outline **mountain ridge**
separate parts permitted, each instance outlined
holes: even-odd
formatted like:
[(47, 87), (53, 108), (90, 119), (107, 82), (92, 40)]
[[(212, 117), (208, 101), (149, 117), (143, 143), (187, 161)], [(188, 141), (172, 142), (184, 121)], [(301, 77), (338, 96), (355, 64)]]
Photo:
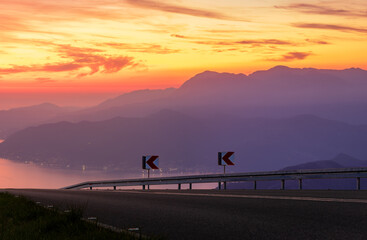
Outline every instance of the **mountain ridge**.
[(112, 119), (96, 122), (85, 122), (74, 123), (66, 122), (43, 125), (29, 128), (16, 132), (0, 144), (0, 157), (23, 162), (30, 161), (47, 165), (58, 164), (64, 167), (68, 165), (74, 168), (81, 168), (82, 165), (102, 169), (103, 167), (116, 168), (132, 171), (139, 171), (141, 156), (145, 154), (157, 154), (161, 156), (162, 169), (177, 168), (187, 172), (195, 170), (214, 172), (219, 170), (216, 164), (216, 152), (225, 149), (229, 149), (236, 152), (242, 161), (236, 162), (236, 171), (276, 170), (285, 165), (300, 164), (305, 161), (321, 159), (343, 152), (367, 159), (367, 150), (364, 145), (367, 140), (367, 126), (352, 125), (341, 122), (314, 117), (298, 117), (287, 119), (246, 119), (234, 117), (230, 118), (220, 118), (196, 119), (176, 111), (164, 110), (151, 117), (131, 118), (125, 118), (117, 117)]

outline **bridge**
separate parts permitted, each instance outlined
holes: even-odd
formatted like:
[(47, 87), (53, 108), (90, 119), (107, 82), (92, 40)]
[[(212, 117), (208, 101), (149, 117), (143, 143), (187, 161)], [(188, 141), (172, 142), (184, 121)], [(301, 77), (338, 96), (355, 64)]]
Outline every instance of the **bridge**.
[(361, 186), (360, 182), (361, 178), (367, 178), (367, 168), (341, 168), (339, 169), (322, 169), (302, 170), (280, 171), (256, 172), (239, 173), (217, 174), (195, 175), (168, 177), (145, 178), (95, 181), (89, 181), (65, 187), (62, 189), (79, 189), (88, 188), (92, 189), (96, 187), (113, 187), (115, 190), (117, 186), (142, 186), (143, 191), (151, 185), (161, 185), (178, 184), (178, 190), (180, 190), (182, 184), (188, 184), (191, 191), (193, 183), (213, 183), (218, 182), (218, 188), (226, 189), (227, 182), (244, 182), (249, 181), (253, 182), (253, 188), (256, 189), (258, 181), (280, 181), (280, 189), (285, 190), (285, 182), (288, 180), (297, 180), (300, 191), (302, 188), (302, 179), (335, 179), (352, 178), (356, 179), (356, 190), (360, 190)]

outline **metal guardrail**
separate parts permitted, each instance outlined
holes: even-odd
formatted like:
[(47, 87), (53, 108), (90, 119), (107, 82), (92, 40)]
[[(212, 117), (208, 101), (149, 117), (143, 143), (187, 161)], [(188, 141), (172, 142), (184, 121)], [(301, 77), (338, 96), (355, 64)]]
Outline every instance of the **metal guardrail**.
[(196, 175), (169, 177), (147, 178), (113, 180), (95, 181), (89, 181), (61, 188), (64, 189), (78, 189), (98, 187), (113, 187), (115, 190), (117, 186), (141, 186), (145, 190), (145, 186), (154, 185), (161, 185), (178, 184), (178, 189), (181, 189), (181, 184), (189, 184), (189, 189), (192, 189), (192, 183), (209, 183), (218, 182), (219, 190), (222, 186), (226, 190), (226, 182), (241, 182), (252, 181), (254, 184), (254, 189), (256, 189), (256, 181), (262, 181), (277, 180), (281, 181), (281, 185), (280, 189), (285, 189), (285, 180), (298, 180), (299, 185), (299, 189), (302, 189), (302, 179), (324, 179), (347, 178), (356, 178), (356, 189), (360, 191), (360, 178), (367, 178), (367, 168), (342, 168), (340, 169), (323, 169), (280, 171), (258, 172), (238, 173), (218, 174)]

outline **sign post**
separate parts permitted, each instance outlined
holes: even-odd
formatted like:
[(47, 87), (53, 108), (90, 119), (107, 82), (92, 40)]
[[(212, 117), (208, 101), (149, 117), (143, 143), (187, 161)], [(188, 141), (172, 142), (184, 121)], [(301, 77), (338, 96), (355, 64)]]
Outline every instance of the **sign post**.
[[(142, 159), (142, 167), (143, 169), (148, 171), (148, 178), (150, 178), (150, 169), (159, 169), (158, 164), (159, 166), (159, 156), (147, 155), (149, 156), (143, 156)], [(143, 190), (145, 190), (145, 185), (143, 185)], [(149, 189), (149, 184), (148, 186), (148, 191)]]
[[(234, 152), (218, 152), (218, 165), (223, 166), (223, 174), (225, 175), (226, 166), (228, 165), (229, 166), (235, 165), (234, 162)], [(221, 182), (219, 182), (218, 185), (219, 191), (221, 188)], [(223, 188), (226, 189), (226, 182), (223, 182)]]

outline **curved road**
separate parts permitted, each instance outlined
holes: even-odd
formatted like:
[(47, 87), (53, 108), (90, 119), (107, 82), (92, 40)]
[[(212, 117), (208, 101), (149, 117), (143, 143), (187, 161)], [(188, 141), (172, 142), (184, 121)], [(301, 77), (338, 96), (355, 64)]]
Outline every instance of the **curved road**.
[(141, 227), (143, 234), (162, 236), (168, 239), (188, 239), (192, 240), (199, 239), (319, 239), (367, 239), (367, 229), (364, 225), (367, 221), (367, 191), (304, 191), (293, 190), (289, 191), (269, 190), (239, 190), (235, 191), (195, 190), (170, 191), (164, 190), (137, 191), (79, 190), (66, 190), (8, 189), (3, 191), (26, 196), (45, 205), (52, 204), (64, 209), (76, 206), (85, 208), (85, 217), (96, 216), (100, 222), (122, 228)]

